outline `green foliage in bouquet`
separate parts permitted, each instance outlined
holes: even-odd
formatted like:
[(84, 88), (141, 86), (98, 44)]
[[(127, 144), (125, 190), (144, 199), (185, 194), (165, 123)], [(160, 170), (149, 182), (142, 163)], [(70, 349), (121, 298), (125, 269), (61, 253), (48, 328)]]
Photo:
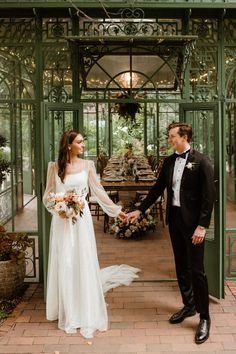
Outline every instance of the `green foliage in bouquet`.
[[(154, 230), (157, 223), (157, 219), (153, 217), (150, 213), (144, 213), (146, 214), (141, 214), (139, 218), (136, 222), (131, 224), (131, 223), (127, 224), (127, 222), (124, 222), (118, 219), (110, 226), (110, 232), (116, 236), (117, 238), (130, 239), (137, 239), (143, 235), (146, 231), (151, 230), (155, 231)], [(137, 208), (132, 204), (124, 210), (126, 213), (134, 210)]]

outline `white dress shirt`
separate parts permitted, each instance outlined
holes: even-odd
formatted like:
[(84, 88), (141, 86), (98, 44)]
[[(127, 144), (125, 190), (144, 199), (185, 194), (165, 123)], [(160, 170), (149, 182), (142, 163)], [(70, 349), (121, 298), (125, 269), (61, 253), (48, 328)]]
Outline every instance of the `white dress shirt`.
[[(172, 205), (180, 207), (180, 189), (181, 181), (183, 173), (189, 153), (187, 153), (185, 159), (180, 157), (177, 157), (175, 161), (173, 177), (172, 184), (173, 196), (172, 201)], [(184, 151), (184, 152), (189, 150), (189, 148)]]

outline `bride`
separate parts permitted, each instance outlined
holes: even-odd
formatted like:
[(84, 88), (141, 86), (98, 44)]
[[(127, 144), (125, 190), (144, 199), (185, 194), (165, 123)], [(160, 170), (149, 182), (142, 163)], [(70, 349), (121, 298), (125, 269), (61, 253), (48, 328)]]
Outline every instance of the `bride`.
[(90, 189), (105, 213), (112, 217), (125, 218), (125, 214), (121, 211), (121, 207), (113, 203), (99, 182), (93, 161), (85, 160), (78, 157), (83, 153), (85, 145), (83, 137), (80, 133), (72, 131), (63, 132), (60, 143), (58, 162), (49, 162), (46, 187), (43, 199), (44, 206), (51, 212), (49, 205), (50, 192), (63, 193), (74, 188), (77, 194), (84, 200), (83, 216), (77, 216), (77, 220), (74, 224), (71, 218), (63, 218), (53, 213), (52, 218), (50, 236), (46, 305), (46, 316), (48, 320), (58, 320), (58, 327), (68, 333), (75, 333), (79, 327), (81, 335), (87, 338), (92, 338), (95, 330), (106, 331), (108, 326), (107, 310), (104, 295), (109, 289), (122, 285), (128, 285), (133, 279), (138, 277), (136, 273), (141, 270), (127, 265), (115, 265), (100, 270), (98, 261), (95, 237), (91, 213), (86, 199), (86, 195)]

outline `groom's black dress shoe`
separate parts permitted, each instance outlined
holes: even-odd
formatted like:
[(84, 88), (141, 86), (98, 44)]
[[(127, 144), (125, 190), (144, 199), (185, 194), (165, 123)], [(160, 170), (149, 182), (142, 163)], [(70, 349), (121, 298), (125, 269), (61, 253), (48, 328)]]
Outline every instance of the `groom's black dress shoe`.
[(210, 326), (211, 322), (210, 318), (208, 319), (200, 319), (199, 326), (198, 324), (197, 330), (195, 336), (195, 342), (196, 344), (200, 344), (204, 342), (208, 339), (210, 330)]
[(184, 306), (181, 310), (177, 312), (170, 317), (169, 322), (172, 324), (180, 323), (181, 322), (187, 317), (189, 317), (195, 315), (196, 313), (195, 307), (192, 307), (190, 308), (186, 306)]

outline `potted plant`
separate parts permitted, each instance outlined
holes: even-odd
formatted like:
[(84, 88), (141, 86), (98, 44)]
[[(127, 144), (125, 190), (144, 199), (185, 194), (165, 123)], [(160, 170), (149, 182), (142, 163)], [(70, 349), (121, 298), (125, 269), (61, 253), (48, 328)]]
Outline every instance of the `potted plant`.
[(11, 232), (7, 232), (5, 228), (0, 225), (0, 280), (1, 278), (0, 287), (0, 298), (6, 298), (12, 296), (13, 293), (18, 290), (23, 286), (25, 275), (25, 256), (27, 248), (32, 246), (32, 242), (29, 238), (25, 233)]
[(2, 183), (6, 178), (6, 174), (10, 172), (10, 162), (7, 157), (7, 152), (6, 154), (5, 150), (7, 143), (7, 141), (5, 137), (1, 135), (0, 136), (0, 186)]

